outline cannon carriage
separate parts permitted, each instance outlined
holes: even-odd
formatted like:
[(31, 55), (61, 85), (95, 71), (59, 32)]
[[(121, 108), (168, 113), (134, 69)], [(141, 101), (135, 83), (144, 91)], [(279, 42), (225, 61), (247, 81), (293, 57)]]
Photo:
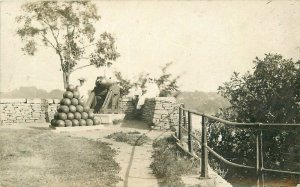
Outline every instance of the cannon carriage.
[(120, 112), (119, 104), (120, 94), (120, 86), (116, 83), (112, 82), (111, 80), (101, 76), (98, 76), (96, 80), (94, 89), (92, 90), (86, 103), (86, 105), (93, 109), (93, 112), (97, 114), (119, 114)]

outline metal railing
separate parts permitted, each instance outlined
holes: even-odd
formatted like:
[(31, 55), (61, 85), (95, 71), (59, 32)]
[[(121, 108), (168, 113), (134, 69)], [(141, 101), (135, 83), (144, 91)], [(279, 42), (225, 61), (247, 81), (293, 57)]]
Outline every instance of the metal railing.
[[(232, 122), (215, 117), (184, 108), (182, 104), (179, 108), (179, 121), (177, 137), (181, 142), (182, 139), (183, 131), (186, 131), (188, 136), (187, 145), (188, 143), (188, 152), (193, 155), (193, 146), (192, 142), (195, 140), (201, 143), (200, 170), (201, 175), (199, 176), (202, 178), (208, 178), (208, 151), (217, 158), (227, 164), (231, 166), (247, 169), (251, 169), (256, 170), (257, 182), (258, 187), (264, 186), (264, 173), (267, 172), (283, 173), (285, 174), (300, 175), (300, 172), (285, 171), (281, 170), (270, 169), (264, 168), (263, 147), (263, 128), (270, 126), (283, 126), (285, 127), (300, 126), (300, 124), (277, 124), (255, 123), (242, 123)], [(207, 127), (206, 118), (223, 124), (229, 126), (233, 126), (237, 128), (255, 128), (257, 131), (256, 135), (256, 166), (250, 166), (234, 163), (226, 159), (214, 151), (207, 143)], [(201, 140), (193, 134), (192, 118), (192, 114), (199, 116), (201, 116), (202, 120), (201, 125), (202, 125)]]

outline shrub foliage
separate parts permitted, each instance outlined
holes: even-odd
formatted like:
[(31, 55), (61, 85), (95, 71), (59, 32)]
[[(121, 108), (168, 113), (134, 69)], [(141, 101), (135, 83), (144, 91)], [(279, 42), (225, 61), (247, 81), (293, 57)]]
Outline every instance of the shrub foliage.
[[(291, 59), (284, 59), (281, 55), (275, 54), (266, 54), (263, 59), (256, 58), (254, 61), (254, 72), (248, 72), (244, 75), (234, 72), (230, 80), (219, 87), (219, 93), (230, 101), (231, 106), (221, 110), (218, 114), (219, 117), (232, 121), (243, 122), (282, 123), (300, 123), (299, 92), (300, 78), (299, 63), (295, 62)], [(258, 129), (239, 129), (225, 126), (214, 122), (210, 122), (209, 135), (209, 144), (213, 147), (215, 151), (222, 155), (229, 160), (237, 163), (254, 166), (256, 165), (256, 157), (255, 136)], [(269, 168), (287, 170), (300, 170), (299, 164), (292, 164), (297, 163), (295, 159), (299, 153), (299, 130), (289, 129), (285, 127), (271, 127), (263, 130), (264, 167)], [(227, 177), (241, 180), (248, 178), (255, 177), (255, 173), (249, 171), (230, 168)], [(276, 175), (267, 175), (267, 178), (283, 178), (282, 176)]]

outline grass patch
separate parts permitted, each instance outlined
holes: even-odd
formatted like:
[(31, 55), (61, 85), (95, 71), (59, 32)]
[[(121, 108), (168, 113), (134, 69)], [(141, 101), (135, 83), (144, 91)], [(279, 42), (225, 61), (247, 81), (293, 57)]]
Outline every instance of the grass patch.
[(121, 119), (115, 119), (111, 122), (115, 125), (117, 125), (122, 123), (124, 121)]
[(181, 180), (181, 175), (195, 173), (197, 173), (196, 168), (196, 164), (199, 162), (196, 162), (191, 158), (184, 152), (179, 150), (176, 145), (176, 141), (171, 137), (167, 137), (157, 141), (153, 143), (154, 151), (153, 157), (153, 161), (150, 166), (152, 168), (153, 172), (159, 179), (160, 186), (173, 186), (171, 187), (185, 186)]
[(113, 159), (117, 152), (112, 149), (105, 143), (98, 141), (94, 141), (82, 138), (69, 137), (62, 134), (56, 134), (46, 130), (28, 129), (1, 129), (0, 134), (0, 186), (88, 186), (114, 186), (120, 179), (117, 175), (120, 169), (119, 165)]
[(126, 133), (122, 131), (120, 132), (116, 132), (107, 136), (106, 138), (113, 139), (118, 142), (123, 142), (129, 144), (133, 146), (141, 146), (150, 141), (150, 138), (145, 135), (146, 134), (141, 134), (141, 133), (137, 131), (129, 132)]

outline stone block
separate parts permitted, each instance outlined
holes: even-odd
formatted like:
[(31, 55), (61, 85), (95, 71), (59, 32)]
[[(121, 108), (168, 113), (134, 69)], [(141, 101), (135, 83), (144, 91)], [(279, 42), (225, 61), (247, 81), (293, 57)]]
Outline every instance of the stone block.
[(95, 118), (96, 117), (100, 118), (101, 124), (112, 124), (114, 120), (123, 120), (125, 116), (125, 114), (95, 114)]
[(54, 100), (52, 99), (45, 99), (46, 103), (51, 104), (55, 103), (54, 102)]
[(7, 117), (9, 116), (1, 114), (1, 120), (5, 120), (9, 118)]
[(41, 123), (43, 123), (47, 121), (44, 119), (36, 119), (38, 120), (34, 120), (34, 122)]
[(39, 113), (32, 113), (32, 117), (34, 118), (38, 118), (42, 115)]
[(12, 106), (8, 106), (4, 109), (7, 111), (13, 111), (15, 108)]
[(2, 121), (2, 123), (0, 124), (5, 125), (12, 125), (14, 123), (11, 121)]
[(130, 97), (125, 97), (121, 99), (120, 102), (121, 103), (125, 103), (133, 101), (132, 100), (132, 98)]
[(169, 102), (176, 103), (176, 99), (173, 97), (156, 97), (155, 100), (157, 103), (158, 101), (165, 102)]
[(159, 123), (160, 120), (158, 119), (152, 119), (152, 122), (155, 124)]
[(163, 104), (156, 104), (154, 109), (157, 110), (163, 110), (165, 108), (161, 105)]
[(157, 113), (156, 112), (153, 116), (154, 119), (161, 119), (162, 117), (162, 115)]
[(155, 114), (167, 115), (170, 113), (166, 110), (155, 110), (154, 113)]
[(18, 99), (6, 99), (2, 98), (1, 100), (0, 98), (0, 104), (10, 103), (8, 104), (17, 103), (25, 103), (26, 101), (27, 100), (22, 98)]
[(42, 103), (42, 99), (39, 99), (35, 98), (33, 99), (28, 99), (27, 98), (26, 103), (33, 104), (38, 104)]

